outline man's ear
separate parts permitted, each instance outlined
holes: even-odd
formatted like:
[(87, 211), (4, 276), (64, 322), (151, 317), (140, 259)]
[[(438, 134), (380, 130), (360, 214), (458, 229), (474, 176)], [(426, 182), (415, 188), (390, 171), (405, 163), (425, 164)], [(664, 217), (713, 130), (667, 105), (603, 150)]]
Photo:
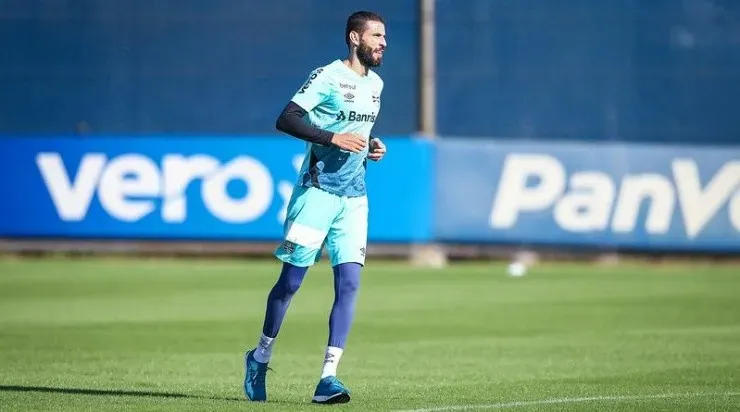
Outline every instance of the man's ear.
[(350, 41), (354, 46), (358, 46), (360, 42), (360, 34), (355, 31), (351, 31), (349, 35)]

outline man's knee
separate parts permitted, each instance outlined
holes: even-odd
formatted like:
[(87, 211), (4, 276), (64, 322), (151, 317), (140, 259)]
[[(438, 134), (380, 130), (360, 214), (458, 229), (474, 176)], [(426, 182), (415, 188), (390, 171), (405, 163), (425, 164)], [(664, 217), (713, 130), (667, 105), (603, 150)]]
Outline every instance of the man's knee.
[(279, 295), (289, 296), (294, 294), (298, 291), (307, 272), (308, 267), (300, 267), (285, 263), (280, 277), (274, 289)]
[(362, 265), (358, 263), (343, 263), (336, 267), (335, 272), (337, 287), (337, 291), (341, 296), (354, 295), (360, 287), (360, 274), (362, 267)]
[(303, 278), (304, 277), (299, 277), (296, 276), (292, 277), (288, 277), (284, 285), (285, 291), (288, 294), (295, 294), (299, 289), (302, 284)]

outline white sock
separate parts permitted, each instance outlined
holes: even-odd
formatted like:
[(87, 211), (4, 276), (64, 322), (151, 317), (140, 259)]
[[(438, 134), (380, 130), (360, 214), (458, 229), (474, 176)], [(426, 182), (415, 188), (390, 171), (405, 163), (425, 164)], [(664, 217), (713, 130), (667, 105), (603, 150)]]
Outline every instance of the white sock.
[(337, 367), (340, 359), (343, 353), (343, 349), (337, 347), (333, 347), (329, 346), (326, 350), (325, 355), (321, 377), (322, 379), (328, 376), (336, 376), (337, 372)]
[(257, 362), (263, 363), (267, 363), (271, 360), (272, 352), (272, 347), (274, 343), (274, 338), (267, 337), (263, 334), (260, 339), (257, 345), (256, 349), (254, 353), (254, 357)]

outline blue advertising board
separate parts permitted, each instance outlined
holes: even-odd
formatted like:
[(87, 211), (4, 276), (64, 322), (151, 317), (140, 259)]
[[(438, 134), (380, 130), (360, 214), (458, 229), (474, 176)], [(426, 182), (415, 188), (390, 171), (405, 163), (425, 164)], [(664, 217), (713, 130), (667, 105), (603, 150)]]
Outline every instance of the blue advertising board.
[[(368, 165), (368, 183), (370, 194), (370, 242), (459, 242), (617, 247), (650, 250), (673, 250), (740, 251), (740, 147), (702, 147), (630, 144), (552, 143), (530, 141), (463, 139), (429, 141), (395, 137), (386, 139), (390, 155), (380, 163)], [(173, 239), (278, 240), (281, 234), (286, 205), (304, 153), (304, 143), (291, 138), (272, 136), (214, 137), (159, 137), (63, 138), (0, 138), (0, 237)]]
[(663, 145), (552, 143), (522, 141), (443, 140), (437, 142), (435, 236), (440, 241), (559, 245), (583, 245), (640, 249), (740, 251), (740, 147), (696, 147)]
[[(272, 240), (280, 238), (288, 200), (305, 152), (304, 142), (288, 137), (266, 136), (222, 137), (162, 137), (51, 138), (0, 138), (0, 236), (13, 237)], [(388, 156), (379, 163), (368, 163), (368, 179), (370, 214), (369, 237), (371, 241), (398, 242), (423, 241), (431, 239), (433, 146), (427, 141), (404, 138), (387, 138)]]

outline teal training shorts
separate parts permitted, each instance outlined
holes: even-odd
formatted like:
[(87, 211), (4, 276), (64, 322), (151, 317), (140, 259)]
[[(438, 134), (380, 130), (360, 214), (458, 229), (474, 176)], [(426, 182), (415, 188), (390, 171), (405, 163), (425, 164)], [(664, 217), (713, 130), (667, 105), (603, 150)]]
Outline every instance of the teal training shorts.
[(367, 239), (368, 215), (368, 204), (367, 197), (348, 197), (335, 195), (314, 187), (305, 187), (297, 186), (294, 190), (288, 205), (287, 216), (284, 225), (284, 240), (275, 250), (275, 256), (282, 261), (300, 267), (309, 267), (320, 260), (322, 248), (326, 246), (332, 267), (344, 263), (358, 263), (364, 265)]

